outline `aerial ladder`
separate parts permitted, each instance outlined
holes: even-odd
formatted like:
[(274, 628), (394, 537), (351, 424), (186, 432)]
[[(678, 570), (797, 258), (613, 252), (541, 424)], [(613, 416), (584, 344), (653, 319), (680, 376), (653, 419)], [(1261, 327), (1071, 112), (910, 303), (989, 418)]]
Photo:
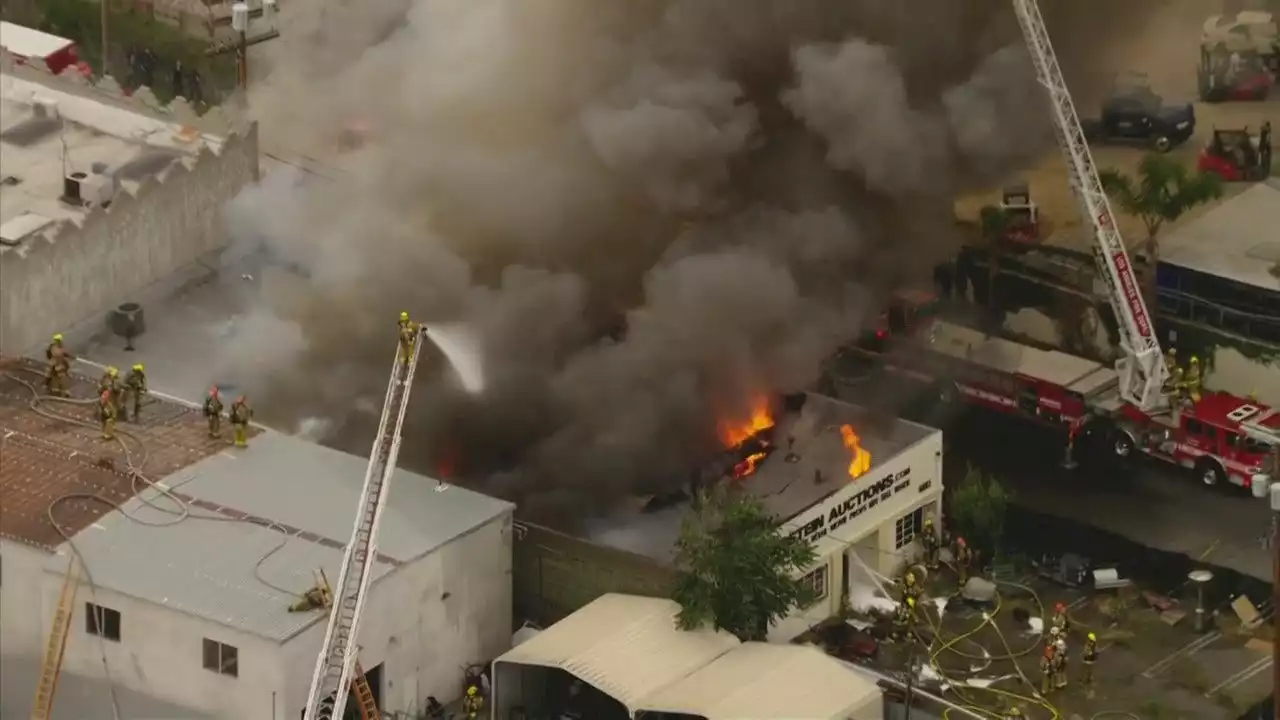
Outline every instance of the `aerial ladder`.
[(378, 429), (365, 476), (351, 539), (347, 545), (332, 597), (329, 619), (322, 647), (318, 657), (304, 714), (304, 720), (330, 720), (343, 717), (350, 689), (354, 690), (363, 718), (378, 718), (377, 708), (358, 661), (357, 637), (367, 591), (377, 554), (377, 534), (401, 442), (401, 437), (413, 380), (422, 346), (426, 337), (424, 326), (416, 326), (411, 347), (398, 347), (388, 386)]
[(48, 720), (51, 716), (56, 689), (60, 675), (67, 641), (74, 612), (74, 606), (79, 584), (79, 560), (73, 552), (68, 565), (45, 651), (44, 658), (31, 714), (31, 720)]
[(1067, 165), (1072, 188), (1087, 226), (1091, 228), (1094, 236), (1093, 252), (1101, 275), (1106, 280), (1109, 300), (1117, 320), (1123, 357), (1117, 362), (1120, 398), (1147, 413), (1158, 413), (1168, 409), (1169, 400), (1164, 388), (1170, 376), (1142, 293), (1087, 143), (1073, 102), (1064, 79), (1036, 0), (1013, 0), (1014, 9), (1041, 84), (1046, 88), (1052, 108), (1057, 139)]

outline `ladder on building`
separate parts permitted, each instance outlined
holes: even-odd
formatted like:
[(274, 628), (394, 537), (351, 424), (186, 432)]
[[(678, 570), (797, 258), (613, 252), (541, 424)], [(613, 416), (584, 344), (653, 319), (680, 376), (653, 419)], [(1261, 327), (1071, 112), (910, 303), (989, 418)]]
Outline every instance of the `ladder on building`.
[(45, 652), (44, 659), (31, 715), (31, 720), (47, 720), (51, 715), (56, 688), (60, 675), (71, 622), (74, 614), (74, 605), (79, 583), (79, 559), (72, 553), (64, 579), (59, 601), (54, 617)]
[(369, 684), (363, 668), (357, 660), (355, 664), (355, 670), (351, 689), (356, 699), (362, 720), (380, 720), (380, 715), (372, 689)]
[(332, 720), (343, 716), (356, 665), (358, 629), (367, 589), (377, 554), (377, 530), (386, 501), (390, 478), (395, 469), (412, 384), (422, 346), (426, 339), (425, 328), (419, 326), (406, 363), (398, 346), (387, 390), (378, 430), (372, 450), (351, 538), (348, 542), (334, 592), (329, 621), (321, 651), (318, 657), (304, 716), (305, 720)]

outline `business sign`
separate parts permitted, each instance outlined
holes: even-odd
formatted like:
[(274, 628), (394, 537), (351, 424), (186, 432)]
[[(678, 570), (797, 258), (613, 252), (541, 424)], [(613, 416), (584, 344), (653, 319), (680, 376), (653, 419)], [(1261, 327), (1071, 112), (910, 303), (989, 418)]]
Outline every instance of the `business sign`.
[(846, 498), (837, 502), (802, 526), (791, 532), (788, 536), (810, 542), (814, 542), (826, 536), (867, 511), (888, 500), (911, 485), (911, 467), (888, 474), (873, 482), (856, 490)]

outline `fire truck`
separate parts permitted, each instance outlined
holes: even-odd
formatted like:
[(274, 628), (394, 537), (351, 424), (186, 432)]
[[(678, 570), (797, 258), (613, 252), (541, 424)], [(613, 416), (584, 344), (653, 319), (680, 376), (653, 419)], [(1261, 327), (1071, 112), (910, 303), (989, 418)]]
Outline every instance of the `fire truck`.
[(988, 335), (955, 323), (937, 319), (909, 296), (897, 298), (874, 333), (881, 346), (897, 330), (908, 336), (901, 350), (880, 352), (880, 364), (937, 385), (944, 400), (959, 401), (1062, 428), (1067, 434), (1065, 465), (1074, 466), (1073, 450), (1076, 438), (1085, 428), (1101, 428), (1109, 452), (1122, 460), (1141, 454), (1194, 470), (1204, 485), (1247, 487), (1258, 497), (1265, 497), (1280, 462), (1280, 411), (1222, 392), (1175, 392), (1131, 263), (1098, 175), (1072, 100), (1063, 79), (1035, 0), (1013, 0), (1016, 14), (1042, 86), (1046, 87), (1058, 138), (1085, 224), (1094, 231), (1094, 255), (1119, 327), (1121, 358), (1113, 368), (1057, 351), (1040, 349)]

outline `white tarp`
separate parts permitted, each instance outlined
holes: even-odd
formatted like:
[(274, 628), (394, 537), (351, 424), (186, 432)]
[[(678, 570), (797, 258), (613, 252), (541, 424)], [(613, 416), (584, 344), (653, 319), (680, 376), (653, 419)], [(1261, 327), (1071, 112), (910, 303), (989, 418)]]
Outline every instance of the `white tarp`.
[(836, 720), (875, 720), (883, 716), (882, 691), (876, 683), (812, 647), (755, 643), (745, 643), (713, 660), (709, 664), (641, 701), (641, 710), (699, 715), (711, 720)]
[(704, 666), (741, 644), (736, 638), (725, 632), (700, 631), (688, 632), (678, 630), (675, 621), (679, 608), (675, 602), (666, 599), (613, 594), (606, 594), (559, 622), (525, 641), (496, 660), (495, 667), (501, 663), (531, 665), (562, 669), (606, 693), (634, 712), (640, 707), (639, 701)]

